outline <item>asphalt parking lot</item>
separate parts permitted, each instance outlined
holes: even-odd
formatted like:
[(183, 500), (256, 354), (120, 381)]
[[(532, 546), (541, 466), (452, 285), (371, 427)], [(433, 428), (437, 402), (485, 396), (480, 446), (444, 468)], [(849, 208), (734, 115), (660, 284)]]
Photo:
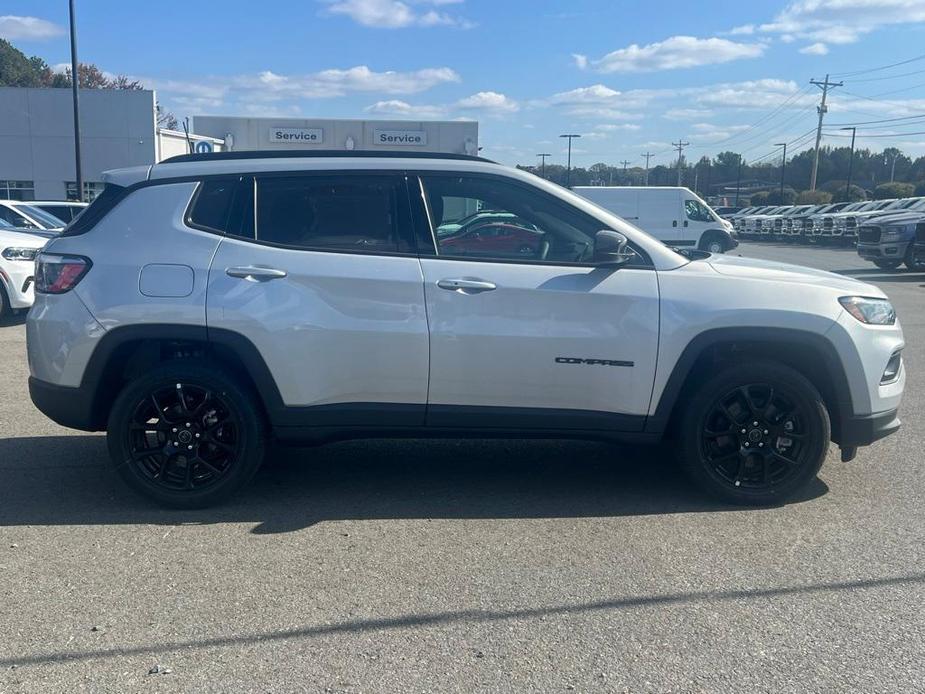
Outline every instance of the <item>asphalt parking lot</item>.
[(690, 489), (664, 450), (567, 441), (361, 441), (299, 451), (279, 450), (248, 493), (218, 510), (183, 512), (155, 509), (126, 490), (107, 469), (104, 437), (59, 428), (35, 411), (27, 395), (23, 321), (0, 326), (0, 692), (145, 691), (499, 692), (504, 691), (725, 692), (924, 691), (925, 679), (925, 274), (879, 271), (849, 249), (743, 244), (737, 253), (834, 270), (878, 284), (891, 296), (905, 329), (908, 379), (901, 432), (842, 464), (834, 446), (820, 477), (803, 499), (782, 508), (746, 510), (716, 504)]

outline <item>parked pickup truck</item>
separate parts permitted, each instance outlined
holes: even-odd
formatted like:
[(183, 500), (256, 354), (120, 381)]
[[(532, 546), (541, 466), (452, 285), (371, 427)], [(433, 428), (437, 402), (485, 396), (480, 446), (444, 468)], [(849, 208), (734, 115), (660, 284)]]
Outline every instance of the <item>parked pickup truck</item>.
[(877, 217), (866, 221), (859, 227), (857, 249), (859, 256), (874, 263), (877, 267), (887, 270), (894, 270), (904, 263), (911, 270), (925, 270), (925, 253), (916, 253), (916, 235), (919, 230), (925, 228), (925, 214), (918, 212), (907, 212)]

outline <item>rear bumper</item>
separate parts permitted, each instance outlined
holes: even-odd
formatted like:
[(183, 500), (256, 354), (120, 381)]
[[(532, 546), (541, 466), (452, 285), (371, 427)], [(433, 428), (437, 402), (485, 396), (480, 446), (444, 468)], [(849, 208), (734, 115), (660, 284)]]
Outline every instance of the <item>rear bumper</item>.
[(87, 431), (95, 431), (100, 429), (93, 423), (92, 412), (92, 396), (88, 389), (55, 385), (30, 376), (29, 381), (29, 391), (33, 404), (44, 414), (55, 422), (65, 427)]
[(841, 429), (838, 443), (842, 448), (869, 445), (899, 430), (901, 424), (897, 408), (889, 411), (863, 416), (854, 416), (844, 419), (841, 424)]

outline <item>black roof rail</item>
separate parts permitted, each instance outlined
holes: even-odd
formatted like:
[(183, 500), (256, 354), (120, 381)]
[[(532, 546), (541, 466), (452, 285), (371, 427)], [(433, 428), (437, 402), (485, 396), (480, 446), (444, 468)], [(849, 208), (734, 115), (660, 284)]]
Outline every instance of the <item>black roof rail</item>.
[(481, 157), (468, 155), (436, 152), (371, 151), (357, 150), (249, 150), (245, 151), (226, 151), (207, 153), (196, 153), (173, 156), (157, 164), (215, 161), (284, 158), (398, 158), (421, 159), (441, 159), (474, 161), (488, 163), (498, 163)]

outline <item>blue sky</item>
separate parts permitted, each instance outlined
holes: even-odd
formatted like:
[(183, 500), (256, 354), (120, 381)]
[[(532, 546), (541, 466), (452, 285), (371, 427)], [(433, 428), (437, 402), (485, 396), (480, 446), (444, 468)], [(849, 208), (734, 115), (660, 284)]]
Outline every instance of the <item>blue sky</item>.
[[(77, 0), (80, 58), (109, 72), (129, 74), (157, 90), (159, 100), (177, 115), (214, 114), (423, 119), (477, 118), (485, 155), (509, 163), (532, 163), (537, 152), (552, 152), (551, 161), (564, 162), (563, 132), (581, 133), (572, 157), (577, 165), (626, 160), (638, 166), (643, 151), (655, 152), (652, 164), (672, 161), (671, 141), (686, 140), (691, 158), (727, 149), (742, 152), (749, 162), (774, 153), (773, 143), (791, 141), (791, 152), (810, 145), (819, 91), (808, 82), (829, 73), (844, 75), (845, 86), (831, 93), (828, 142), (841, 144), (836, 125), (894, 118), (907, 119), (860, 127), (858, 144), (878, 149), (893, 145), (915, 154), (925, 154), (925, 135), (913, 134), (925, 130), (925, 59), (857, 75), (850, 74), (916, 58), (925, 52), (925, 0), (826, 0), (711, 2), (584, 0), (276, 0), (271, 3), (190, 0), (181, 4)], [(1, 0), (0, 36), (55, 65), (68, 62), (67, 0)]]

